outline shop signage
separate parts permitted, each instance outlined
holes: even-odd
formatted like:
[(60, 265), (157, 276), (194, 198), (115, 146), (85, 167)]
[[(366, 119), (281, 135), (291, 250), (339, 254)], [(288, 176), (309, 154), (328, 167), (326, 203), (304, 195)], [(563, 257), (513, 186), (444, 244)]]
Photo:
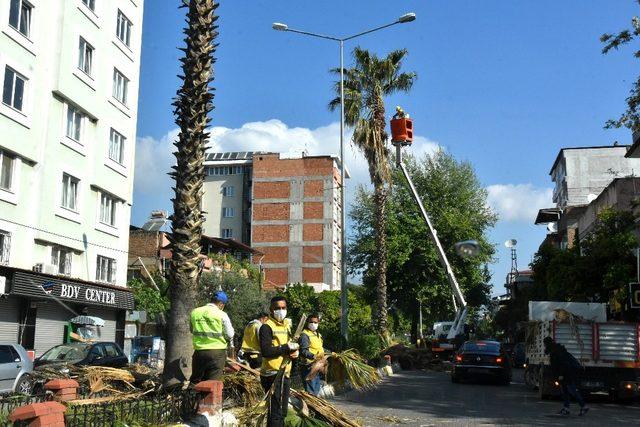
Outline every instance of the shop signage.
[(630, 307), (633, 308), (640, 308), (640, 283), (631, 283), (629, 284), (630, 302)]
[(16, 272), (13, 277), (13, 286), (12, 293), (20, 295), (39, 297), (45, 297), (76, 302), (82, 304), (105, 306), (130, 310), (134, 308), (133, 296), (131, 292), (125, 289), (121, 290), (115, 289), (111, 287), (102, 287), (98, 285), (91, 285), (87, 283), (66, 281), (41, 275), (21, 272)]

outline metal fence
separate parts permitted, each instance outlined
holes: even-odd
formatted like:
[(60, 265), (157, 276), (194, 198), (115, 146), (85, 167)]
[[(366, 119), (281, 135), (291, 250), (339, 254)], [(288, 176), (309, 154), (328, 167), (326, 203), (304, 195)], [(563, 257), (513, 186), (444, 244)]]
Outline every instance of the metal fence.
[(102, 427), (126, 424), (134, 424), (151, 425), (188, 420), (197, 413), (198, 395), (194, 390), (185, 390), (178, 393), (166, 396), (149, 397), (111, 402), (81, 405), (70, 405), (65, 413), (66, 427)]
[(16, 408), (34, 403), (39, 403), (50, 399), (50, 395), (42, 394), (36, 395), (18, 395), (0, 396), (0, 426), (10, 425), (8, 420), (9, 416)]

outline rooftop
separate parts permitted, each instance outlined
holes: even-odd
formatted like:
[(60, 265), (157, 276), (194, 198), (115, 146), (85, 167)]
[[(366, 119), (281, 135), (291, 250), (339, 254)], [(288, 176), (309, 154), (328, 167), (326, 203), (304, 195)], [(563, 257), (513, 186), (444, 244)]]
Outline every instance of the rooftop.
[(628, 148), (631, 146), (627, 145), (617, 144), (619, 145), (594, 146), (586, 147), (571, 147), (561, 148), (554, 162), (552, 167), (549, 172), (549, 175), (552, 175), (554, 170), (559, 162), (560, 158), (564, 151), (575, 150), (584, 150), (603, 149), (607, 149)]

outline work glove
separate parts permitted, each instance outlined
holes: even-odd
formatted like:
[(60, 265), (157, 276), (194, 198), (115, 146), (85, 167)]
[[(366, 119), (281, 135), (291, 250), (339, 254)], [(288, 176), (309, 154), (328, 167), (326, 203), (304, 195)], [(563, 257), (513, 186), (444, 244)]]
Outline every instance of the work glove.
[(290, 353), (289, 357), (292, 359), (295, 359), (299, 357), (299, 350), (296, 350), (291, 353)]
[(299, 344), (294, 342), (288, 342), (287, 345), (287, 347), (290, 352), (297, 351), (299, 348)]

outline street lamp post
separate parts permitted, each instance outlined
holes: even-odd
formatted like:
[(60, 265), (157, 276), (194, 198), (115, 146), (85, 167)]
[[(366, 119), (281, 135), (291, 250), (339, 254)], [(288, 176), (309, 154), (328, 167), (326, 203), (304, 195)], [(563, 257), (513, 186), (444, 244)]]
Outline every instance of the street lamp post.
[(340, 62), (340, 169), (341, 191), (341, 218), (340, 222), (341, 228), (341, 334), (346, 343), (348, 339), (348, 301), (346, 259), (346, 203), (345, 188), (346, 184), (345, 167), (345, 162), (344, 125), (345, 121), (344, 108), (344, 42), (398, 24), (413, 22), (416, 18), (416, 13), (406, 13), (393, 22), (346, 37), (341, 38), (299, 30), (289, 28), (286, 24), (276, 22), (271, 25), (273, 29), (279, 31), (291, 32), (314, 37), (335, 41), (339, 42)]

